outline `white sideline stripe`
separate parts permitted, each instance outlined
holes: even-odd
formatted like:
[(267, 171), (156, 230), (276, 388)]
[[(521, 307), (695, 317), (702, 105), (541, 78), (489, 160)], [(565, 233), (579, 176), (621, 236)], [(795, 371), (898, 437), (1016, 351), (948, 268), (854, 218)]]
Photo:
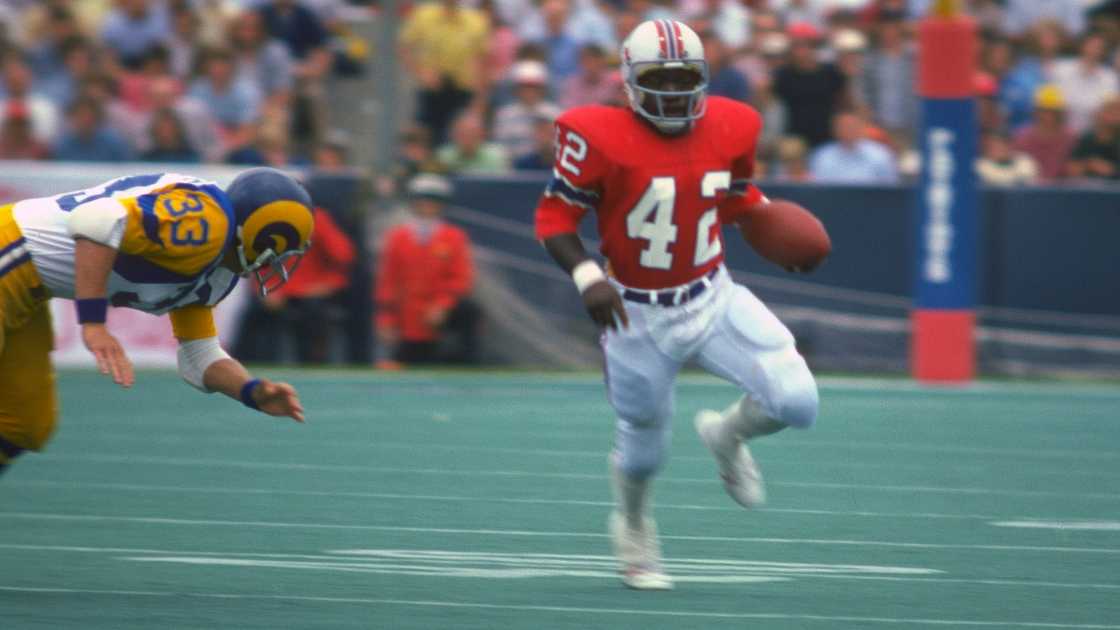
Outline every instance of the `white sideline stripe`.
[[(107, 554), (139, 554), (169, 557), (173, 562), (176, 557), (253, 558), (315, 560), (330, 558), (335, 561), (361, 563), (364, 558), (363, 550), (334, 550), (319, 554), (297, 553), (273, 553), (181, 550), (24, 544), (0, 544), (0, 549), (59, 552)], [(844, 579), (871, 581), (900, 581), (960, 584), (978, 584), (996, 586), (1063, 588), (1105, 590), (1120, 590), (1120, 584), (1048, 582), (1044, 581), (993, 579), (889, 576), (839, 575), (812, 571), (795, 574), (799, 578)], [(780, 569), (784, 567), (803, 567), (801, 563), (773, 563), (752, 561), (746, 564), (742, 561), (699, 558), (673, 558), (668, 561), (669, 565), (685, 572), (689, 571), (689, 564), (701, 563), (707, 566), (727, 565), (730, 570), (738, 570), (748, 573), (760, 571), (771, 565)], [(551, 565), (581, 565), (591, 561), (611, 567), (615, 561), (612, 557), (599, 556), (550, 554), (531, 554), (535, 557), (546, 557)], [(944, 573), (936, 570), (899, 570), (903, 572)], [(826, 565), (842, 568), (848, 565)], [(455, 552), (448, 552), (448, 556), (455, 556)]]
[(998, 521), (989, 523), (997, 527), (1043, 529), (1052, 529), (1070, 531), (1120, 531), (1120, 521), (1078, 520), (1032, 520)]
[(424, 607), (526, 611), (535, 612), (593, 614), (598, 615), (607, 614), (637, 616), (703, 618), (792, 620), (830, 623), (838, 621), (863, 623), (906, 625), (961, 626), (1099, 630), (1120, 630), (1119, 625), (1049, 623), (1037, 622), (947, 619), (838, 616), (778, 613), (726, 613), (668, 610), (549, 606), (397, 599), (332, 597), (262, 594), (213, 593), (98, 589), (44, 588), (11, 586), (0, 586), (0, 591), (30, 593), (64, 593), (94, 595), (219, 599), (228, 600), (233, 599), (379, 605), (394, 605), (410, 607)]
[[(74, 461), (100, 463), (150, 464), (178, 466), (197, 466), (254, 469), (309, 470), (403, 474), (490, 477), (511, 477), (600, 480), (608, 478), (606, 474), (504, 470), (477, 470), (367, 466), (359, 465), (237, 461), (233, 460), (121, 455), (69, 455), (54, 457), (60, 461)], [(906, 485), (875, 485), (817, 482), (801, 482), (777, 481), (769, 485), (809, 488), (848, 489), (889, 492), (917, 492), (993, 496), (1050, 497), (1114, 500), (1120, 499), (1120, 493), (1071, 493), (1051, 491), (1029, 491)], [(658, 480), (662, 484), (711, 484), (714, 478), (681, 478), (667, 477)]]
[[(60, 482), (37, 480), (5, 482), (6, 486), (48, 487), (78, 489), (94, 489), (183, 493), (312, 496), (365, 498), (416, 501), (483, 502), (518, 504), (563, 505), (603, 507), (613, 507), (615, 502), (607, 501), (552, 499), (519, 499), (499, 497), (484, 497), (341, 491), (307, 491), (261, 488), (193, 487), (114, 483)], [(858, 511), (844, 511), (764, 507), (753, 510), (757, 512), (807, 515), (921, 519), (972, 520), (992, 521), (1004, 517), (976, 514), (921, 513)], [(743, 508), (687, 504), (675, 504), (657, 503), (657, 509), (692, 511), (721, 511), (741, 513)]]
[[(521, 447), (503, 447), (450, 444), (383, 441), (362, 436), (347, 440), (316, 440), (316, 446), (336, 448), (357, 448), (369, 450), (403, 450), (413, 452), (418, 448), (435, 450), (464, 451), (565, 458), (584, 457), (599, 460), (603, 459), (607, 451), (564, 450)], [(67, 438), (74, 441), (91, 439), (113, 443), (134, 442), (149, 444), (189, 444), (208, 443), (261, 445), (263, 441), (260, 437), (252, 438), (227, 437), (221, 435), (174, 433), (162, 431), (154, 435), (119, 432), (99, 431), (84, 436)], [(888, 462), (878, 463), (840, 460), (836, 461), (812, 462), (817, 467), (867, 470), (918, 471), (941, 470), (945, 464), (940, 461), (931, 461), (926, 464), (915, 464)], [(1032, 466), (1032, 470), (1048, 477), (1091, 477), (1114, 478), (1113, 474), (1099, 470), (1074, 470), (1067, 467), (1043, 469)], [(837, 442), (800, 442), (790, 447), (798, 449), (817, 444), (827, 449), (841, 451), (850, 447)], [(952, 468), (957, 471), (988, 472), (991, 466), (955, 463)], [(712, 462), (711, 455), (673, 455), (673, 461), (693, 461)], [(767, 467), (789, 464), (784, 460), (769, 460), (765, 454), (755, 456)], [(534, 433), (535, 437), (560, 436), (560, 433)], [(286, 442), (282, 437), (270, 436), (269, 443)], [(1112, 454), (1102, 454), (1101, 459), (1110, 459)], [(1088, 459), (1093, 459), (1093, 453), (1087, 453)], [(297, 441), (293, 440), (289, 444), (295, 445)], [(1072, 455), (1062, 455), (1066, 459)]]
[[(169, 525), (246, 527), (378, 531), (414, 533), (418, 532), (429, 533), (500, 536), (582, 538), (607, 538), (608, 534), (585, 532), (480, 529), (320, 523), (296, 523), (265, 521), (237, 521), (124, 516), (13, 512), (0, 512), (0, 518), (51, 521), (122, 522)], [(1120, 555), (1120, 549), (1100, 548), (1013, 545), (946, 544), (839, 539), (812, 539), (756, 537), (662, 535), (662, 540), (745, 542), (773, 544), (797, 544), (882, 547), (921, 549), (946, 549), (1072, 553)]]

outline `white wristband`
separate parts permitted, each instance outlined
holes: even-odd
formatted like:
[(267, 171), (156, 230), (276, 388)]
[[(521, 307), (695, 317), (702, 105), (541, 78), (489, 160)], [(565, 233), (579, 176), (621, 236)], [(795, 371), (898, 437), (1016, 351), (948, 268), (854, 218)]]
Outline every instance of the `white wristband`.
[(577, 288), (581, 294), (591, 286), (606, 279), (604, 272), (595, 261), (590, 259), (577, 264), (573, 269), (571, 274)]

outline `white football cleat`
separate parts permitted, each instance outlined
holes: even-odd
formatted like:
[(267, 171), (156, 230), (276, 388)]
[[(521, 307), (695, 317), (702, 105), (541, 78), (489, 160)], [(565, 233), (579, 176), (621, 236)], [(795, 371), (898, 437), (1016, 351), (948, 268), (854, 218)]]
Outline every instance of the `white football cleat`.
[(746, 444), (739, 440), (730, 441), (723, 437), (721, 424), (725, 421), (719, 412), (711, 410), (702, 410), (695, 415), (694, 424), (700, 438), (716, 458), (725, 489), (736, 502), (747, 508), (759, 507), (765, 503), (766, 495), (761, 473)]
[(609, 531), (614, 552), (619, 562), (623, 582), (627, 587), (638, 590), (672, 590), (674, 581), (662, 571), (660, 548), (655, 522), (649, 517), (644, 518), (641, 532), (628, 527), (622, 514), (614, 510), (609, 517)]

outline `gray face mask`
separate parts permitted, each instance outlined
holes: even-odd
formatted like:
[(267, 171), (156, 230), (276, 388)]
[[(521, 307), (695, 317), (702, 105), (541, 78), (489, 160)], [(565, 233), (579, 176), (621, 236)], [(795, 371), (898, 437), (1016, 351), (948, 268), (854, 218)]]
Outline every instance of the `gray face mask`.
[[(687, 65), (698, 71), (700, 79), (693, 89), (678, 91), (659, 90), (640, 85), (639, 78), (644, 68), (663, 68), (663, 64), (652, 62), (634, 64), (634, 71), (628, 81), (628, 87), (633, 93), (634, 111), (651, 122), (660, 130), (667, 133), (677, 133), (688, 129), (696, 121), (703, 117), (706, 111), (706, 98), (709, 79), (708, 67), (706, 61), (687, 61)], [(673, 115), (666, 113), (666, 99), (687, 98), (687, 104), (683, 115)], [(651, 100), (656, 111), (651, 111), (648, 104)]]

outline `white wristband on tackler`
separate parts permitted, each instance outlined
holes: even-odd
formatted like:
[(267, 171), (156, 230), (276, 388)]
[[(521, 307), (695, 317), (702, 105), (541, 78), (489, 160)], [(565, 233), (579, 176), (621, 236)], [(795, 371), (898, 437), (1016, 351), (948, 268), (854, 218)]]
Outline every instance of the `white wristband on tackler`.
[(581, 294), (593, 285), (606, 279), (606, 277), (600, 266), (593, 260), (588, 259), (578, 264), (573, 269), (571, 273), (573, 279), (578, 289)]

